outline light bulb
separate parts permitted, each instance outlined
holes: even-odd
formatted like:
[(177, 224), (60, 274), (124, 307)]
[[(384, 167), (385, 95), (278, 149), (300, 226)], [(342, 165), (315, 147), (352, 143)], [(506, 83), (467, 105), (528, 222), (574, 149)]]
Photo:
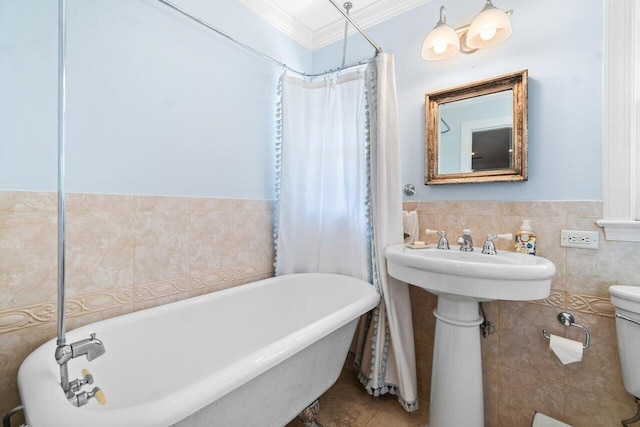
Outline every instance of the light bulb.
[(480, 32), (480, 37), (484, 40), (486, 41), (492, 39), (495, 35), (497, 31), (496, 32), (496, 28), (489, 28)]
[(508, 38), (512, 31), (511, 24), (508, 13), (493, 6), (490, 0), (488, 0), (485, 6), (482, 10), (472, 21), (467, 31), (465, 39), (467, 47), (473, 49), (484, 48), (498, 43)]
[(439, 42), (441, 43), (436, 43), (433, 47), (434, 52), (437, 54), (441, 54), (446, 51), (447, 47), (447, 46), (446, 42)]

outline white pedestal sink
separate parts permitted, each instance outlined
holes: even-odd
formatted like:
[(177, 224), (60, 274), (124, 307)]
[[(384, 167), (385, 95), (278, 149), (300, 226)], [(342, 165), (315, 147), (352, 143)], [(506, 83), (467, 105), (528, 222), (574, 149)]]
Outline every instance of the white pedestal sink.
[(424, 249), (411, 249), (401, 245), (393, 245), (386, 248), (385, 252), (389, 274), (394, 278), (422, 288), (438, 296), (438, 305), (434, 313), (436, 324), (433, 361), (429, 427), (448, 427), (455, 426), (484, 427), (484, 420), (480, 331), (478, 327), (483, 321), (478, 305), (480, 301), (501, 300), (538, 300), (549, 296), (551, 280), (555, 273), (555, 265), (546, 258), (503, 251), (495, 255), (481, 254), (481, 248), (474, 248), (474, 252), (463, 252), (455, 248), (448, 250), (439, 250), (431, 247)]

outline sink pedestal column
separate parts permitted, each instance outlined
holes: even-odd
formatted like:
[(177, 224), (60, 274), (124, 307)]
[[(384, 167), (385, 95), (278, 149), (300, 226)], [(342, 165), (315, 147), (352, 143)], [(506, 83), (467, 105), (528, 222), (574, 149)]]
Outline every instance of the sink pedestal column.
[(479, 326), (483, 320), (479, 313), (479, 306), (477, 301), (451, 299), (447, 296), (439, 296), (437, 309), (433, 313), (436, 318), (436, 324), (432, 372), (430, 412), (429, 427), (450, 427), (455, 426), (484, 427), (482, 364)]

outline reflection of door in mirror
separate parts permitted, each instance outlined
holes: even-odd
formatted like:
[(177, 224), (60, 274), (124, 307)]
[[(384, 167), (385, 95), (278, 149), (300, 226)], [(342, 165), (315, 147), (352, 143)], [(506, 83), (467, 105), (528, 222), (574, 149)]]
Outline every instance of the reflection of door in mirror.
[[(439, 104), (440, 123), (438, 171), (442, 174), (452, 174), (479, 171), (507, 169), (512, 168), (512, 154), (513, 150), (512, 135), (513, 117), (512, 113), (513, 97), (513, 90), (507, 90), (499, 92), (451, 102)], [(447, 125), (450, 130), (446, 133)]]
[(472, 134), (472, 148), (471, 157), (472, 160), (471, 171), (478, 171), (508, 169), (512, 167), (512, 127), (508, 126), (494, 129), (475, 131)]

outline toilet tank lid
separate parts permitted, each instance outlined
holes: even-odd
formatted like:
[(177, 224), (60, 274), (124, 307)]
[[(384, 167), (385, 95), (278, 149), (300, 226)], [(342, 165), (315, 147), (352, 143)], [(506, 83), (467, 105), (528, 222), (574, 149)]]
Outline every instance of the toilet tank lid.
[(612, 296), (618, 298), (640, 303), (640, 286), (628, 286), (617, 285), (609, 287), (609, 291)]

